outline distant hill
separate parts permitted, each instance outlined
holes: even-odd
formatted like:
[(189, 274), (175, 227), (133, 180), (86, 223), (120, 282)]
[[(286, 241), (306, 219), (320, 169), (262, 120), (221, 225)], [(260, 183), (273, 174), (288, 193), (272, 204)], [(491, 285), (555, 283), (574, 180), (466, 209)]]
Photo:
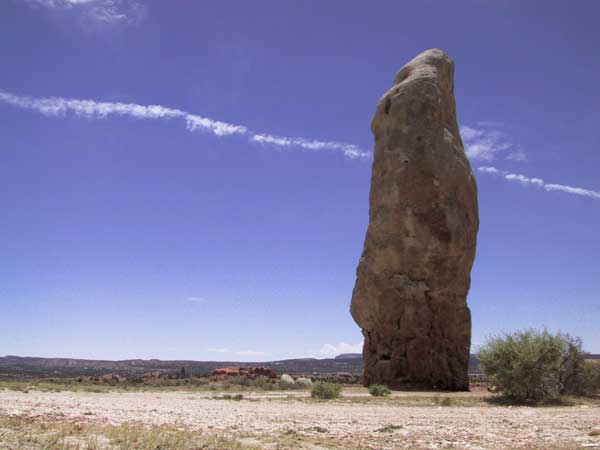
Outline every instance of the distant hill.
[(184, 368), (186, 372), (196, 376), (205, 376), (215, 369), (224, 367), (239, 366), (253, 367), (262, 366), (270, 367), (278, 373), (301, 374), (323, 374), (341, 372), (347, 372), (357, 375), (362, 372), (362, 358), (346, 359), (317, 359), (309, 358), (262, 362), (214, 361), (168, 360), (152, 359), (148, 360), (138, 359), (111, 361), (113, 360), (93, 360), (81, 359), (7, 356), (0, 358), (0, 377), (60, 377), (99, 376), (110, 373), (126, 375), (142, 374), (148, 372), (175, 373)]
[[(320, 359), (308, 358), (263, 362), (207, 361), (140, 359), (121, 360), (117, 361), (61, 358), (47, 358), (10, 356), (0, 357), (0, 377), (10, 378), (15, 376), (24, 377), (58, 377), (99, 376), (110, 373), (115, 373), (125, 375), (142, 374), (146, 372), (176, 373), (184, 367), (186, 372), (196, 376), (205, 376), (215, 369), (224, 367), (239, 366), (255, 367), (260, 366), (266, 366), (281, 374), (329, 374), (339, 372), (347, 372), (358, 376), (362, 371), (362, 355), (353, 353), (339, 355), (330, 359)], [(471, 354), (469, 360), (469, 373), (480, 373), (479, 362), (476, 355)], [(591, 354), (588, 358), (600, 360), (600, 354)]]
[(336, 356), (334, 359), (337, 360), (357, 359), (362, 359), (362, 354), (358, 353), (344, 353)]

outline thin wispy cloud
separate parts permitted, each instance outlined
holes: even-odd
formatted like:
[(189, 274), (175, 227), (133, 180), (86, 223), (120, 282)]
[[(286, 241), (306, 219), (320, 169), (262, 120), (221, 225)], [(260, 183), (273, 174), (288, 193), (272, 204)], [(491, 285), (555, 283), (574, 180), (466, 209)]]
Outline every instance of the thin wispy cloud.
[[(472, 160), (492, 161), (498, 158), (499, 155), (511, 150), (513, 146), (507, 134), (502, 130), (498, 129), (497, 125), (493, 122), (484, 122), (478, 122), (478, 127), (463, 125), (460, 129), (461, 136), (463, 141), (466, 155)], [(513, 155), (514, 160), (524, 161), (526, 156), (522, 151), (512, 150), (509, 155)]]
[(477, 169), (478, 171), (486, 173), (500, 173), (501, 171), (494, 167), (488, 166), (482, 166)]
[(506, 159), (512, 161), (518, 162), (522, 162), (527, 161), (527, 156), (524, 152), (520, 151), (512, 151), (507, 155)]
[(250, 349), (246, 350), (239, 350), (237, 351), (231, 350), (227, 347), (214, 347), (206, 349), (207, 352), (225, 354), (229, 354), (246, 357), (260, 357), (269, 356), (269, 353), (261, 351), (251, 350)]
[(307, 354), (308, 356), (316, 358), (333, 358), (340, 354), (349, 353), (362, 353), (363, 342), (359, 342), (354, 344), (344, 343), (346, 342), (341, 342), (337, 344), (331, 344), (327, 343), (322, 346), (319, 350), (314, 351), (308, 351)]
[(230, 353), (230, 351), (228, 348), (224, 347), (218, 347), (214, 348), (208, 348), (207, 351), (213, 353)]
[(296, 137), (286, 137), (263, 133), (256, 133), (251, 131), (244, 125), (229, 123), (186, 112), (182, 110), (159, 105), (143, 105), (131, 103), (107, 102), (86, 99), (86, 100), (57, 97), (49, 97), (39, 98), (17, 95), (0, 89), (0, 102), (22, 109), (34, 111), (50, 117), (65, 117), (69, 115), (91, 119), (104, 119), (110, 116), (118, 116), (149, 120), (167, 120), (176, 119), (184, 121), (188, 131), (204, 131), (219, 136), (244, 135), (250, 142), (282, 149), (289, 148), (298, 148), (316, 151), (337, 151), (351, 159), (370, 159), (373, 154), (362, 150), (355, 145), (332, 141), (322, 141)]
[(517, 181), (524, 185), (529, 185), (529, 184), (540, 187), (544, 186), (543, 180), (538, 178), (530, 178), (520, 174), (507, 173), (509, 174), (505, 174), (505, 179), (511, 181)]
[(198, 297), (192, 296), (191, 297), (187, 297), (185, 300), (186, 302), (200, 304), (204, 304), (208, 303), (208, 300), (202, 297)]
[(265, 352), (252, 350), (241, 350), (243, 351), (239, 351), (235, 352), (236, 355), (243, 356), (257, 357), (258, 356), (267, 356), (270, 354)]
[(136, 24), (145, 18), (147, 14), (147, 8), (143, 3), (133, 0), (19, 0), (30, 5), (44, 7), (49, 10), (66, 11), (79, 14), (87, 19), (87, 22), (95, 23), (101, 25)]
[(477, 126), (482, 127), (490, 127), (499, 128), (504, 127), (504, 123), (499, 121), (487, 120), (483, 120), (485, 121), (480, 121), (476, 122)]
[(82, 5), (91, 3), (98, 2), (98, 0), (22, 0), (27, 3), (34, 4), (38, 4), (50, 8), (68, 8), (77, 5)]
[(558, 191), (570, 194), (588, 197), (596, 199), (600, 199), (600, 192), (583, 188), (560, 184), (550, 183), (546, 183), (543, 179), (534, 177), (529, 177), (522, 174), (517, 174), (498, 169), (492, 166), (482, 166), (477, 169), (479, 172), (501, 176), (507, 181), (512, 182), (516, 182), (524, 186), (529, 186), (539, 188), (549, 192), (554, 191)]

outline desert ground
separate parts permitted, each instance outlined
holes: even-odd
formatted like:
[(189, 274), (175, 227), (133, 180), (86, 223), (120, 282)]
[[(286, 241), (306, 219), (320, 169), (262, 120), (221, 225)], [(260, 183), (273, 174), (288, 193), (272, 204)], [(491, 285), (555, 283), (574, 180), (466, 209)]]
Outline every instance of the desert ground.
[(389, 398), (372, 398), (364, 388), (347, 387), (339, 400), (313, 400), (307, 391), (243, 391), (241, 400), (230, 399), (239, 391), (169, 391), (47, 392), (35, 390), (0, 389), (0, 448), (13, 450), (38, 449), (101, 450), (234, 449), (442, 449), (567, 449), (600, 448), (600, 402), (592, 400), (576, 400), (559, 405), (531, 407), (499, 404), (485, 391), (462, 393), (394, 392)]

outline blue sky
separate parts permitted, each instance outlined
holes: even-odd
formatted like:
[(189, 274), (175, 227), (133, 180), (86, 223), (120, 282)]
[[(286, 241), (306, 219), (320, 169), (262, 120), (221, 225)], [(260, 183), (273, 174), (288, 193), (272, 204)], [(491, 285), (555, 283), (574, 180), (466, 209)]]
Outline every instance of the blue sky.
[(600, 353), (600, 238), (600, 161), (599, 2), (545, 2), (471, 1), (294, 2), (266, 1), (177, 2), (130, 0), (9, 0), (0, 2), (0, 206), (3, 212), (0, 222), (0, 354), (102, 358), (261, 360), (308, 356), (323, 357), (360, 349), (361, 333), (349, 315), (349, 304), (367, 223), (372, 139), (369, 126), (378, 98), (389, 88), (397, 70), (418, 53), (430, 47), (443, 48), (455, 60), (457, 108), (465, 146), (478, 179), (481, 225), (469, 299), (475, 345), (494, 333), (526, 327), (545, 327), (581, 336), (588, 350)]

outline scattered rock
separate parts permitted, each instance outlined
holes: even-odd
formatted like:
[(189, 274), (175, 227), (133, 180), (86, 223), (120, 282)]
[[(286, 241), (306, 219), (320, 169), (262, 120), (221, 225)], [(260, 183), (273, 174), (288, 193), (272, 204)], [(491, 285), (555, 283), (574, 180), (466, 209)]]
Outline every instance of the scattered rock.
[(211, 377), (218, 379), (225, 379), (229, 377), (235, 376), (239, 376), (248, 378), (253, 379), (259, 376), (265, 376), (269, 378), (277, 378), (277, 374), (271, 369), (267, 367), (257, 366), (259, 367), (228, 367), (216, 369), (211, 372)]
[(109, 373), (99, 377), (99, 380), (104, 383), (112, 384), (116, 384), (128, 381), (126, 377), (119, 374), (113, 373)]
[(316, 374), (312, 376), (312, 379), (319, 382), (345, 383), (349, 384), (353, 384), (359, 381), (360, 377), (349, 372), (335, 372), (331, 373), (326, 373)]
[(468, 390), (468, 365), (471, 331), (471, 318), (466, 299), (470, 284), (470, 271), (475, 256), (476, 238), (479, 223), (476, 182), (464, 150), (457, 123), (454, 93), (454, 63), (442, 50), (432, 49), (420, 54), (400, 70), (391, 89), (387, 91), (379, 102), (371, 126), (375, 139), (375, 148), (371, 182), (369, 223), (352, 298), (351, 314), (363, 331), (364, 385), (385, 384), (391, 388), (416, 387), (461, 390)]
[(142, 374), (142, 378), (146, 380), (147, 379), (158, 379), (163, 377), (165, 375), (160, 371), (149, 371), (151, 372), (146, 372)]
[(287, 374), (282, 374), (280, 378), (280, 381), (285, 384), (289, 384), (292, 385), (296, 383), (296, 382), (293, 377)]
[(299, 377), (295, 382), (296, 384), (301, 385), (307, 387), (309, 387), (313, 385), (313, 383), (310, 379), (303, 377)]
[(381, 428), (375, 430), (375, 432), (390, 433), (396, 430), (404, 428), (403, 427), (403, 425), (397, 425), (389, 424)]

